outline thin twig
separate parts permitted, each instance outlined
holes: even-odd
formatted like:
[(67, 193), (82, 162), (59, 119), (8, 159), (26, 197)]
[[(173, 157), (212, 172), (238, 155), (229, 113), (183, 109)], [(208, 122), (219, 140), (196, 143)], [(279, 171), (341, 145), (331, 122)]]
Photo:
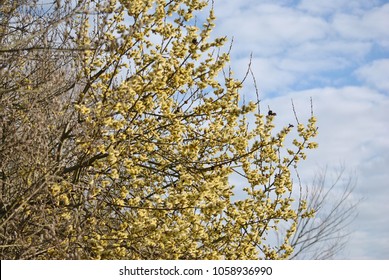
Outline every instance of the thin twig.
[(291, 99), (292, 107), (295, 118), (297, 122), (297, 124), (300, 124), (298, 119), (294, 104), (293, 99)]

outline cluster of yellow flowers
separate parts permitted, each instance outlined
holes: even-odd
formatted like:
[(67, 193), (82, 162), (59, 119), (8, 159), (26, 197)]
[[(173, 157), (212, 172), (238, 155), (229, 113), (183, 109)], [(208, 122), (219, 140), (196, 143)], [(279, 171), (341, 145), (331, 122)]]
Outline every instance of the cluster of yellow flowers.
[[(243, 83), (233, 78), (231, 71), (224, 79), (224, 85), (220, 84), (220, 73), (229, 61), (229, 55), (214, 53), (225, 43), (226, 37), (210, 41), (209, 36), (214, 24), (215, 18), (212, 7), (201, 29), (193, 19), (196, 12), (206, 7), (207, 1), (190, 0), (116, 1), (110, 2), (110, 16), (102, 24), (91, 29), (86, 20), (81, 31), (82, 44), (92, 44), (97, 30), (105, 34), (102, 42), (95, 43), (111, 47), (85, 51), (83, 63), (85, 77), (88, 88), (77, 101), (76, 109), (83, 120), (87, 123), (78, 143), (86, 158), (97, 158), (83, 175), (90, 183), (83, 192), (85, 206), (83, 211), (92, 217), (85, 220), (84, 247), (92, 258), (173, 259), (231, 259), (286, 258), (294, 251), (288, 242), (295, 231), (299, 213), (308, 216), (312, 214), (303, 201), (298, 209), (294, 209), (291, 194), (293, 186), (290, 169), (300, 158), (305, 159), (304, 150), (318, 147), (311, 139), (317, 134), (314, 116), (310, 118), (306, 127), (302, 124), (297, 125), (298, 138), (293, 143), (298, 150), (287, 149), (288, 157), (281, 156), (285, 140), (293, 128), (287, 125), (274, 135), (274, 114), (256, 114), (255, 129), (248, 129), (247, 115), (252, 114), (257, 105), (251, 102), (243, 107), (239, 105), (239, 90)], [(279, 222), (289, 225), (284, 241), (277, 245), (267, 243), (268, 236), (278, 229)], [(247, 183), (238, 199), (233, 197), (236, 192), (229, 182), (229, 176), (233, 173), (240, 174)], [(57, 197), (62, 188), (54, 186), (51, 193)], [(69, 204), (63, 196), (62, 203)]]

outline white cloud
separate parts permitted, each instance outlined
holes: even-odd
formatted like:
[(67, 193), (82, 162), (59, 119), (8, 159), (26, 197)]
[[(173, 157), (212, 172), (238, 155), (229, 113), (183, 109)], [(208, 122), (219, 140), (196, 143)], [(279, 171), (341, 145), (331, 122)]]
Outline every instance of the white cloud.
[[(318, 9), (333, 6), (316, 2), (303, 1), (299, 7), (286, 6), (287, 0), (271, 4), (266, 1), (227, 1), (222, 4), (215, 3), (218, 17), (216, 32), (217, 36), (229, 35), (230, 39), (234, 35), (234, 42), (232, 50), (232, 65), (240, 78), (246, 73), (250, 53), (253, 53), (253, 69), (261, 89), (265, 95), (270, 94), (285, 92), (296, 86), (300, 88), (308, 88), (312, 82), (327, 84), (331, 86), (339, 84), (343, 85), (347, 84), (347, 79), (353, 78), (349, 74), (360, 64), (373, 49), (374, 41), (378, 37), (383, 43), (384, 39), (377, 34), (366, 40), (350, 37), (347, 32), (340, 32), (339, 19), (344, 16), (362, 18), (364, 28), (368, 27), (372, 15), (378, 16), (384, 14), (385, 6), (368, 10), (360, 14), (336, 14), (333, 22), (324, 15), (313, 14), (310, 9), (301, 9), (302, 5), (314, 5)], [(350, 6), (347, 1), (343, 1), (333, 12), (341, 11)], [(366, 3), (359, 1), (352, 6), (365, 7)]]
[(354, 39), (361, 40), (375, 40), (379, 44), (386, 47), (389, 47), (389, 30), (387, 27), (388, 23), (389, 11), (389, 4), (387, 4), (382, 6), (371, 9), (362, 14), (341, 13), (336, 15), (333, 20), (333, 26), (336, 31), (344, 38)]
[(301, 9), (310, 13), (322, 15), (325, 14), (330, 14), (341, 11), (346, 11), (359, 12), (363, 9), (368, 8), (379, 3), (379, 1), (373, 0), (368, 1), (362, 0), (352, 0), (354, 1), (346, 0), (328, 0), (324, 1), (310, 0), (301, 0), (298, 6), (300, 10)]
[(362, 59), (364, 57), (370, 52), (372, 47), (372, 43), (368, 42), (353, 41), (340, 39), (335, 39), (331, 40), (324, 40), (311, 42), (307, 42), (303, 43), (296, 48), (294, 48), (288, 51), (288, 56), (292, 56), (301, 60), (312, 60), (320, 58), (329, 59), (334, 59), (335, 62), (338, 58), (346, 59), (349, 61), (353, 61)]
[(379, 60), (376, 60), (371, 63), (360, 68), (355, 71), (356, 75), (362, 80), (366, 82), (370, 85), (389, 94), (389, 81), (388, 77), (389, 69), (389, 59), (383, 59)]
[(288, 7), (280, 6), (273, 4), (254, 4), (247, 10), (242, 11), (242, 7), (238, 4), (243, 2), (236, 1), (234, 9), (221, 6), (216, 8), (219, 20), (217, 30), (218, 34), (228, 34), (236, 39), (236, 43), (240, 51), (244, 50), (249, 52), (254, 51), (254, 55), (269, 55), (283, 52), (286, 47), (293, 46), (311, 40), (315, 40), (324, 38), (328, 31), (328, 25), (323, 19), (309, 15)]

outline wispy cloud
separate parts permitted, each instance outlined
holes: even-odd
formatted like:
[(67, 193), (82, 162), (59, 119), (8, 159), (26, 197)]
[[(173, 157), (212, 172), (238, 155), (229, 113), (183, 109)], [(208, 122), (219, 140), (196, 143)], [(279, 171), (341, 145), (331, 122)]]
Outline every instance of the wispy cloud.
[(367, 1), (363, 0), (355, 0), (351, 1), (347, 0), (328, 0), (324, 1), (310, 0), (301, 0), (297, 6), (300, 9), (310, 13), (322, 16), (325, 15), (331, 15), (335, 13), (343, 12), (352, 13), (363, 13), (363, 11), (372, 7), (379, 5), (380, 1), (374, 0)]
[(363, 66), (356, 70), (356, 74), (361, 80), (365, 82), (369, 85), (373, 87), (383, 91), (384, 93), (389, 94), (389, 80), (388, 76), (389, 70), (389, 59), (379, 59), (381, 60), (376, 60), (368, 64)]
[(388, 47), (389, 41), (389, 29), (387, 28), (388, 20), (389, 8), (389, 4), (386, 5), (375, 7), (363, 13), (359, 12), (358, 14), (342, 13), (334, 15), (333, 24), (334, 29), (338, 32), (340, 36), (354, 40), (374, 40), (375, 43)]

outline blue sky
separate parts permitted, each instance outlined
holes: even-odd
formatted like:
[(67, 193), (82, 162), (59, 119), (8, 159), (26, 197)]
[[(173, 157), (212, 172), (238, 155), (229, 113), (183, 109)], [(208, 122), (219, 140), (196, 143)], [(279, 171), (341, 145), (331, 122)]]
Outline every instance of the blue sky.
[[(276, 112), (279, 124), (287, 124), (294, 119), (290, 100), (293, 99), (300, 119), (310, 115), (310, 97), (313, 98), (314, 112), (318, 119), (319, 133), (317, 140), (320, 146), (318, 150), (309, 153), (309, 157), (299, 170), (305, 184), (309, 183), (317, 169), (324, 166), (335, 169), (342, 163), (357, 175), (358, 181), (354, 196), (363, 199), (358, 208), (359, 216), (350, 227), (352, 234), (347, 247), (337, 258), (358, 259), (389, 259), (389, 98), (389, 1), (363, 0), (328, 0), (324, 1), (312, 0), (291, 1), (285, 0), (222, 0), (215, 0), (215, 10), (217, 18), (214, 36), (227, 36), (234, 39), (231, 55), (231, 66), (238, 78), (242, 78), (246, 72), (250, 56), (252, 52), (252, 69), (255, 75), (264, 108), (269, 105)], [(255, 99), (252, 83), (248, 81), (242, 94)]]

